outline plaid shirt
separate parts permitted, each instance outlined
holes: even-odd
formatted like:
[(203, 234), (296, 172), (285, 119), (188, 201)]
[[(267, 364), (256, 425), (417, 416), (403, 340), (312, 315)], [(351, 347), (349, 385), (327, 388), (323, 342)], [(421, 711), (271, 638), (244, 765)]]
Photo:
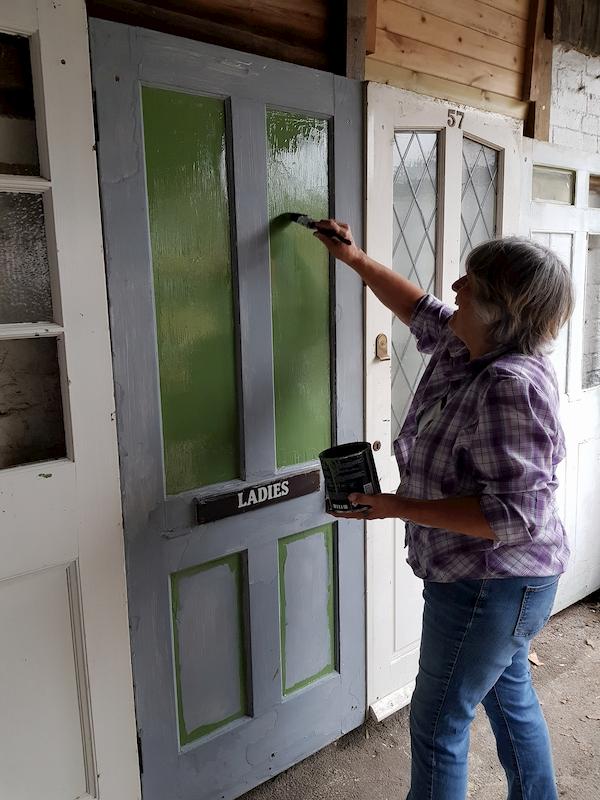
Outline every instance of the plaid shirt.
[(399, 495), (420, 499), (436, 499), (454, 496), (480, 496), (481, 509), (497, 538), (493, 541), (407, 522), (408, 562), (417, 576), (427, 580), (441, 582), (468, 579), (557, 575), (566, 569), (569, 552), (564, 529), (555, 507), (556, 467), (565, 456), (564, 437), (558, 416), (559, 402), (555, 373), (548, 359), (540, 355), (528, 356), (500, 350), (469, 362), (468, 350), (447, 325), (453, 311), (428, 294), (417, 303), (410, 326), (420, 352), (432, 354), (394, 448), (400, 471)]

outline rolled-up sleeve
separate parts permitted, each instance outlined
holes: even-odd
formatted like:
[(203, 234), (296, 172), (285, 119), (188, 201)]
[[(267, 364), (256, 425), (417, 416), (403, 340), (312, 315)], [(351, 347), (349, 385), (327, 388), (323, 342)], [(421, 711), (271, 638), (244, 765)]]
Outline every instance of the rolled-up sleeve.
[(415, 336), (418, 350), (424, 353), (433, 353), (441, 338), (448, 330), (448, 321), (453, 313), (451, 309), (429, 294), (425, 294), (417, 303), (413, 312), (410, 323), (410, 331)]
[(496, 538), (495, 547), (506, 545), (522, 545), (531, 542), (537, 530), (544, 526), (553, 501), (554, 455), (557, 424), (555, 413), (549, 400), (528, 381), (516, 377), (494, 376), (481, 400), (478, 419), (469, 449), (473, 475), (481, 490), (480, 503), (481, 509)]

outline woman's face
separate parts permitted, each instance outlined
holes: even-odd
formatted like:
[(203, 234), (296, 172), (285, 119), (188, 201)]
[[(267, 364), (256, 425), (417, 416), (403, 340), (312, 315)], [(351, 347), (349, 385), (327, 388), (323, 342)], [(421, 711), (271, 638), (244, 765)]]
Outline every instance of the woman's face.
[(452, 285), (452, 289), (456, 294), (456, 301), (457, 309), (450, 321), (450, 328), (458, 338), (465, 343), (470, 350), (478, 349), (487, 342), (487, 329), (476, 314), (473, 290), (471, 280), (468, 273), (461, 277)]

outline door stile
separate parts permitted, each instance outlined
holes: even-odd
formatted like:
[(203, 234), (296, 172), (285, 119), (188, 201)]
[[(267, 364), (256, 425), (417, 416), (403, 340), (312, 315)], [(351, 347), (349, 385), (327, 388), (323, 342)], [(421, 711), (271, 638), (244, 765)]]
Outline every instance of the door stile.
[(439, 158), (438, 189), (439, 196), (438, 207), (438, 240), (439, 244), (436, 262), (436, 289), (441, 300), (446, 303), (453, 304), (454, 294), (451, 287), (458, 278), (460, 270), (460, 245), (461, 239), (460, 220), (455, 212), (461, 205), (462, 169), (462, 145), (463, 135), (456, 125), (455, 127), (440, 127), (438, 137)]
[(275, 401), (272, 389), (273, 357), (270, 263), (266, 187), (267, 183), (265, 112), (265, 104), (240, 96), (232, 96), (230, 101), (232, 137), (234, 213), (232, 217), (237, 265), (240, 340), (241, 390), (240, 404), (242, 408), (242, 478), (251, 483), (274, 475), (276, 470), (275, 455)]

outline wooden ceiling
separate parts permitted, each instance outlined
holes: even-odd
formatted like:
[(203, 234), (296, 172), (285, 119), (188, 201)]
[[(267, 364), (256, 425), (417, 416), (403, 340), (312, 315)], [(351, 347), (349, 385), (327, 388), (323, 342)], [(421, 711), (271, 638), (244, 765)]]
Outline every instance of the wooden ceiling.
[(178, 0), (143, 2), (139, 0), (87, 0), (88, 15), (154, 29), (273, 58), (344, 74), (346, 45), (346, 2), (331, 0)]

